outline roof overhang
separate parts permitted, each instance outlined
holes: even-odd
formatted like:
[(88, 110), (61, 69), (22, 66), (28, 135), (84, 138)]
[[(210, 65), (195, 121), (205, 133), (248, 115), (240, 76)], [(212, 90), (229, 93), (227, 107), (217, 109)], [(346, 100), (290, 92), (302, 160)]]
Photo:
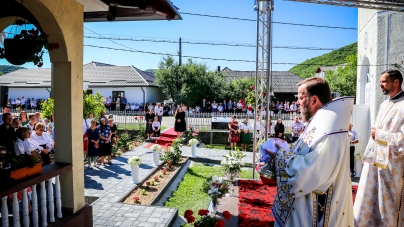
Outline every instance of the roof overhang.
[(330, 5), (341, 6), (358, 8), (362, 8), (380, 10), (396, 11), (400, 12), (404, 12), (404, 0), (376, 0), (378, 1), (372, 0), (340, 0), (342, 1), (334, 0), (283, 0), (285, 1), (304, 2), (308, 3), (321, 4)]
[(156, 20), (183, 20), (176, 6), (169, 0), (75, 0), (84, 6), (84, 22), (95, 22), (118, 21), (133, 21)]

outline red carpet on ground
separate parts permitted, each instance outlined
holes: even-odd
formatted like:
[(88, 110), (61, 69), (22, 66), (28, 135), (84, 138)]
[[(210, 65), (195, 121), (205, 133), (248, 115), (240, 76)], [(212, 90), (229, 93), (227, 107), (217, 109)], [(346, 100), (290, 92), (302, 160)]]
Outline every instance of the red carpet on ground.
[(174, 131), (174, 127), (171, 127), (160, 134), (160, 137), (155, 140), (151, 141), (152, 142), (144, 147), (145, 148), (149, 148), (155, 144), (156, 144), (156, 140), (158, 145), (159, 144), (162, 148), (166, 148), (170, 146), (171, 146), (173, 139), (174, 141), (177, 137), (177, 133)]
[(274, 226), (274, 222), (275, 220), (272, 214), (271, 209), (277, 192), (276, 190), (276, 186), (270, 186), (264, 185), (261, 181), (247, 180), (238, 180), (239, 196), (239, 204), (238, 227), (250, 227), (260, 226), (258, 227)]
[[(275, 219), (271, 211), (273, 203), (275, 199), (276, 193), (276, 186), (272, 186), (264, 185), (261, 181), (247, 180), (238, 180), (239, 196), (239, 203), (238, 208), (239, 212), (238, 219), (238, 227), (259, 227), (274, 226)], [(353, 200), (354, 202), (356, 195), (358, 186), (352, 186), (352, 190)]]

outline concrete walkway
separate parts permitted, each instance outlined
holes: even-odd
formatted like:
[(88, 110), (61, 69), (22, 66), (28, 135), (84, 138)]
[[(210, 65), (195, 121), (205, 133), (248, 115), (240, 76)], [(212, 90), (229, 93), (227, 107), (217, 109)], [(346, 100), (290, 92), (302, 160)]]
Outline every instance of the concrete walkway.
[[(112, 160), (113, 165), (91, 169), (85, 166), (85, 197), (99, 197), (93, 204), (93, 219), (95, 227), (108, 226), (152, 226), (156, 227), (163, 226), (170, 226), (170, 223), (175, 221), (178, 212), (177, 209), (153, 206), (135, 205), (124, 204), (118, 201), (136, 186), (131, 181), (131, 172), (130, 167), (127, 161), (131, 156), (139, 156), (142, 160), (142, 164), (140, 167), (140, 179), (144, 179), (156, 168), (153, 164), (153, 156), (152, 151), (144, 147), (147, 143), (139, 147), (123, 154), (123, 155)], [(197, 156), (201, 158), (205, 158), (213, 160), (217, 162), (221, 161), (224, 155), (228, 154), (228, 151), (224, 150), (201, 148), (197, 148)], [(186, 146), (182, 146), (183, 156), (191, 156), (191, 148)], [(246, 156), (244, 159), (246, 163), (252, 163), (252, 153), (246, 152)]]

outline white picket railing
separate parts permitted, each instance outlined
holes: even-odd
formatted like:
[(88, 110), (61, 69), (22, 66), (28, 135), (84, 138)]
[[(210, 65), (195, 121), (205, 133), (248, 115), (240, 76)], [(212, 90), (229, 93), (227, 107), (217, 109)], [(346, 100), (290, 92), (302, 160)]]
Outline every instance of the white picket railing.
[[(51, 223), (55, 222), (57, 218), (63, 218), (62, 209), (60, 179), (58, 174), (62, 173), (62, 169), (69, 168), (71, 169), (71, 165), (59, 164), (53, 164), (50, 166), (43, 167), (42, 174), (37, 177), (38, 183), (31, 186), (30, 187), (28, 182), (36, 181), (35, 178), (29, 180), (31, 181), (22, 181), (11, 188), (10, 187), (12, 198), (10, 203), (9, 196), (10, 192), (6, 191), (2, 191), (1, 206), (1, 226), (6, 227), (10, 226), (17, 227), (21, 226), (26, 227), (32, 226), (37, 227), (41, 226), (44, 227), (48, 226), (48, 222)], [(20, 196), (20, 202), (18, 196), (20, 191), (22, 195), (22, 199)], [(31, 188), (31, 193), (26, 189)], [(44, 175), (45, 173), (46, 177), (44, 181)], [(26, 188), (19, 189), (24, 186)], [(31, 207), (31, 213), (30, 210), (30, 205)]]

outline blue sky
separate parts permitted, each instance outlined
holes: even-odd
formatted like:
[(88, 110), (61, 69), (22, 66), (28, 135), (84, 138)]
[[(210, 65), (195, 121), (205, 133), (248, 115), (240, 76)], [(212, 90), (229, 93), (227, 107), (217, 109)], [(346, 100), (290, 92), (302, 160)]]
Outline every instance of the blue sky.
[[(85, 23), (84, 26), (106, 37), (147, 38), (173, 40), (177, 41), (181, 36), (184, 41), (203, 41), (250, 44), (256, 44), (256, 22), (212, 18), (186, 15), (182, 15), (183, 20), (168, 21), (116, 22), (94, 23)], [(357, 27), (357, 9), (344, 7), (282, 1), (276, 1), (273, 21), (346, 27)], [(333, 48), (337, 48), (357, 41), (357, 30), (350, 30), (332, 29), (285, 25), (274, 24), (273, 31), (273, 45)], [(215, 15), (243, 18), (256, 19), (256, 13), (253, 9), (254, 0), (206, 0), (202, 1), (190, 0), (172, 0), (175, 5), (179, 7), (181, 12)], [(117, 65), (133, 65), (143, 70), (157, 68), (163, 56), (149, 54), (128, 52), (84, 47), (84, 63), (94, 61)], [(232, 47), (183, 44), (182, 49), (183, 55), (229, 59), (255, 60), (255, 48), (249, 47)], [(298, 63), (330, 51), (299, 50), (273, 49), (273, 62), (287, 62)], [(136, 50), (165, 53), (177, 53), (179, 44), (147, 42), (115, 41)], [(233, 62), (195, 59), (195, 61), (207, 64), (212, 71), (218, 66), (227, 67), (236, 70), (255, 70), (255, 63)], [(125, 48), (107, 40), (85, 39), (84, 44), (118, 48)], [(272, 70), (289, 70), (293, 65), (274, 65)], [(45, 57), (43, 67), (50, 67), (49, 57)], [(85, 29), (83, 30), (86, 36), (98, 36)], [(29, 68), (36, 67), (31, 62), (22, 66)], [(0, 65), (9, 64), (4, 60), (0, 60)], [(188, 59), (183, 58), (183, 63)]]

